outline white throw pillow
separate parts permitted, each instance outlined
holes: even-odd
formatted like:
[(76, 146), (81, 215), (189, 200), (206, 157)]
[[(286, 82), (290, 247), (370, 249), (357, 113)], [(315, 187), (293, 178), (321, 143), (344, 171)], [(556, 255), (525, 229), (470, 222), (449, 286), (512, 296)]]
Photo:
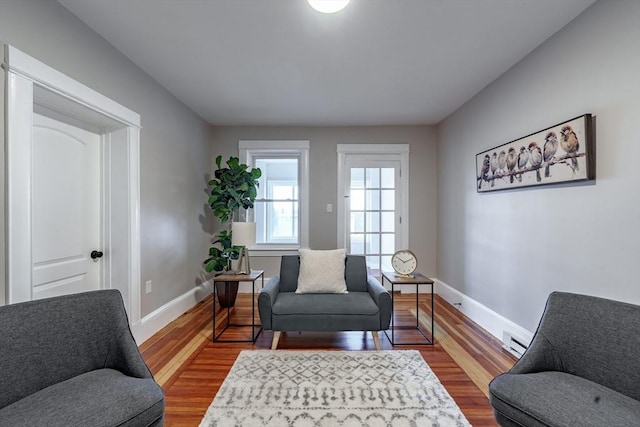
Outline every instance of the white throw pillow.
[(320, 250), (300, 249), (300, 267), (297, 286), (296, 293), (348, 293), (344, 276), (345, 272), (345, 263), (346, 249), (328, 250)]

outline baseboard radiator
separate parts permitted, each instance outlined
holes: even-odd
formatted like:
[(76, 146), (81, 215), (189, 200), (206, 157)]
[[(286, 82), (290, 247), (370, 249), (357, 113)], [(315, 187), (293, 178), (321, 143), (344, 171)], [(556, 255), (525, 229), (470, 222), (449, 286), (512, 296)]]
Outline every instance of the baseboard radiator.
[(510, 332), (507, 331), (503, 331), (503, 347), (512, 354), (518, 358), (522, 356), (526, 350), (528, 346), (525, 340), (515, 336)]

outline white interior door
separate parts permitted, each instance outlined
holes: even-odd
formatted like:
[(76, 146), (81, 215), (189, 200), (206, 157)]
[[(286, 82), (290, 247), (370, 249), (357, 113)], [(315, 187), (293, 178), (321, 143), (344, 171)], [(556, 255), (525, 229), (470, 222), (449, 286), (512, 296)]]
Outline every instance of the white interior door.
[[(152, 328), (142, 325), (140, 309), (140, 181), (139, 170), (140, 148), (140, 115), (52, 68), (10, 45), (3, 45), (5, 51), (3, 67), (7, 74), (5, 87), (6, 159), (6, 261), (5, 284), (0, 279), (0, 292), (5, 292), (7, 304), (17, 303), (44, 296), (47, 285), (39, 285), (40, 295), (34, 295), (34, 251), (32, 238), (34, 225), (33, 214), (35, 210), (43, 213), (46, 222), (48, 206), (35, 209), (33, 201), (34, 181), (34, 113), (44, 112), (46, 116), (59, 119), (100, 135), (101, 175), (102, 194), (101, 199), (101, 214), (91, 218), (101, 218), (101, 241), (105, 256), (97, 265), (103, 289), (119, 289), (122, 295), (134, 336), (140, 342), (150, 336)], [(80, 255), (86, 259), (88, 247)]]
[(92, 259), (90, 255), (92, 251), (102, 252), (101, 237), (101, 135), (34, 113), (33, 126), (32, 215), (32, 261), (33, 265), (32, 282), (34, 299), (100, 289), (102, 285), (101, 276), (101, 258)]

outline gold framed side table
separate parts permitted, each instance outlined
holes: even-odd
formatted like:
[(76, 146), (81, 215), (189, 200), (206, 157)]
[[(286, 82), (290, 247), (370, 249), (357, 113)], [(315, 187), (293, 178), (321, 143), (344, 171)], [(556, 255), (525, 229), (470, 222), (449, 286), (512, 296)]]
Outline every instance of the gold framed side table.
[[(264, 287), (264, 270), (253, 270), (248, 274), (225, 273), (214, 277), (213, 296), (213, 310), (212, 329), (213, 327), (212, 341), (217, 342), (250, 342), (254, 343), (259, 335), (262, 331), (262, 327), (260, 323), (256, 323), (255, 317), (256, 301), (256, 281), (261, 278), (261, 287)], [(226, 319), (226, 323), (218, 334), (217, 331), (217, 312), (216, 308), (217, 302), (217, 292), (215, 284), (219, 282), (252, 282), (252, 290), (251, 323), (232, 323), (231, 319), (233, 307), (226, 307), (227, 314)], [(231, 327), (251, 327), (251, 337), (247, 339), (223, 339), (221, 335)]]
[[(433, 345), (435, 340), (434, 319), (435, 315), (434, 308), (434, 281), (420, 273), (415, 273), (408, 277), (397, 274), (393, 272), (382, 272), (382, 286), (386, 279), (391, 285), (392, 312), (390, 329), (391, 335), (390, 337), (387, 330), (383, 331), (392, 345)], [(399, 326), (395, 324), (395, 318), (394, 290), (395, 285), (416, 285), (416, 322), (415, 326)], [(420, 327), (419, 292), (419, 286), (426, 285), (430, 286), (431, 302), (431, 337)], [(401, 342), (395, 339), (395, 329), (416, 329), (425, 340), (421, 342)]]

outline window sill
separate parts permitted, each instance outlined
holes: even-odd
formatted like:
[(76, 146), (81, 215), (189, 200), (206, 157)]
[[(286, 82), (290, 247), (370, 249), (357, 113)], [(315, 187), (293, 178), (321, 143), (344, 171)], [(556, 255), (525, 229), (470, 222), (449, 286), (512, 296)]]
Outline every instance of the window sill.
[(249, 256), (254, 257), (279, 257), (285, 255), (298, 255), (299, 251), (299, 246), (281, 246), (279, 247), (249, 247)]

